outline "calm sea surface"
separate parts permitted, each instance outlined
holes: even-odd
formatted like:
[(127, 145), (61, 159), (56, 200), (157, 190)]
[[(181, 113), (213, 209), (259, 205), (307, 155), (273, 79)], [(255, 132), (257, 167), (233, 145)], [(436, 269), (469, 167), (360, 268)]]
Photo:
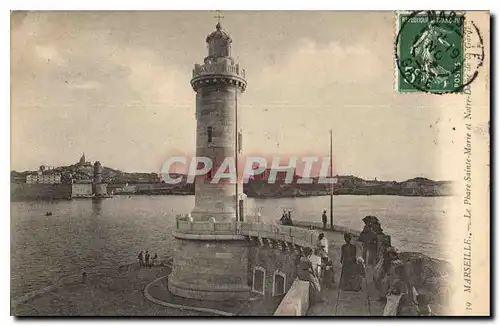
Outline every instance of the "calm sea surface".
[[(188, 213), (194, 205), (194, 196), (121, 196), (100, 201), (84, 200), (41, 202), (12, 202), (11, 210), (11, 297), (15, 298), (53, 283), (63, 277), (81, 273), (83, 269), (89, 271), (113, 268), (136, 261), (136, 255), (141, 250), (149, 250), (151, 254), (157, 253), (162, 258), (171, 253), (172, 230), (175, 214)], [(403, 251), (418, 251), (434, 257), (443, 257), (447, 246), (440, 242), (442, 226), (450, 199), (444, 197), (349, 196), (335, 196), (335, 223), (360, 230), (363, 224), (361, 220), (366, 215), (378, 216), (385, 231), (392, 236), (394, 245)], [(292, 209), (292, 219), (320, 221), (322, 210), (329, 207), (329, 197), (310, 197), (283, 199), (249, 199), (248, 205), (253, 210), (259, 209), (264, 219), (274, 221), (280, 217), (283, 209)], [(43, 216), (48, 211), (54, 212), (52, 216)]]

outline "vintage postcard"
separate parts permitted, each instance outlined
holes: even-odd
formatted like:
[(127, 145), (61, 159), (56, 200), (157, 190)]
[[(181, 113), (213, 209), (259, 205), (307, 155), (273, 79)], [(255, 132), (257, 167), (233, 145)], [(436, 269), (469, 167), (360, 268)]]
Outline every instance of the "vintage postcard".
[(340, 316), (490, 316), (490, 13), (485, 11), (417, 11), (12, 11), (11, 18), (11, 315), (18, 316)]

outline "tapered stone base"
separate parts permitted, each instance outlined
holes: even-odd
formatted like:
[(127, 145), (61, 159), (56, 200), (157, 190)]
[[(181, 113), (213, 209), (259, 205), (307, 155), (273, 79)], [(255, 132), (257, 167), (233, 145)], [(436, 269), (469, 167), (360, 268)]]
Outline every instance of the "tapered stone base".
[(184, 282), (178, 282), (171, 276), (168, 277), (168, 289), (172, 294), (183, 297), (201, 300), (219, 301), (236, 300), (245, 300), (249, 298), (250, 288), (247, 286), (240, 287), (238, 286), (231, 286), (215, 288), (215, 286), (209, 287), (198, 287), (197, 285)]
[(174, 253), (173, 269), (168, 280), (169, 291), (176, 295), (194, 299), (218, 301), (233, 300), (244, 300), (248, 298), (250, 293), (249, 281), (248, 242), (244, 240), (193, 240), (177, 238), (175, 242), (177, 247)]
[(236, 213), (233, 207), (224, 206), (223, 208), (219, 209), (212, 208), (212, 209), (204, 207), (205, 208), (195, 207), (191, 213), (191, 215), (195, 221), (207, 221), (213, 218), (217, 221), (227, 221), (236, 219)]

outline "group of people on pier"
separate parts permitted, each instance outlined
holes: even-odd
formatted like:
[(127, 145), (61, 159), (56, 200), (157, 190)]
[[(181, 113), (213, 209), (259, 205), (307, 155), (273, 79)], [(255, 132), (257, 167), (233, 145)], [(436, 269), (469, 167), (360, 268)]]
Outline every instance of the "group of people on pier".
[[(429, 298), (423, 294), (419, 294), (410, 281), (409, 272), (410, 268), (405, 265), (397, 249), (391, 246), (390, 236), (385, 235), (377, 217), (373, 216), (368, 216), (363, 219), (365, 226), (357, 239), (359, 247), (352, 243), (353, 235), (349, 233), (344, 234), (345, 244), (342, 245), (340, 258), (341, 270), (339, 285), (339, 289), (343, 291), (362, 291), (363, 283), (366, 279), (366, 268), (370, 265), (373, 269), (373, 278), (375, 286), (379, 293), (381, 301), (385, 302), (384, 316), (431, 316), (432, 314), (429, 304)], [(298, 261), (297, 270), (297, 275), (299, 279), (310, 283), (313, 301), (323, 301), (321, 293), (323, 289), (332, 287), (335, 283), (335, 273), (333, 263), (328, 256), (328, 241), (323, 233), (319, 233), (316, 248), (303, 248), (303, 254)]]
[(280, 223), (283, 225), (289, 225), (289, 226), (293, 225), (291, 210), (288, 210), (288, 213), (285, 209), (280, 219)]
[(152, 258), (148, 250), (146, 250), (144, 254), (143, 251), (140, 251), (140, 253), (138, 255), (139, 266), (143, 267), (147, 267), (156, 266), (158, 263), (158, 256), (156, 252)]
[(378, 219), (374, 216), (366, 216), (363, 220), (365, 225), (358, 239), (363, 245), (362, 257), (366, 260), (368, 265), (374, 266), (373, 280), (376, 288), (379, 292), (379, 299), (386, 303), (384, 310), (384, 316), (431, 316), (432, 314), (429, 304), (429, 298), (424, 294), (419, 294), (410, 280), (410, 273), (411, 267), (404, 263), (401, 255), (396, 248), (391, 246), (390, 236), (385, 235)]
[(310, 283), (313, 290), (313, 297), (317, 300), (322, 300), (319, 294), (320, 294), (322, 288), (331, 288), (335, 282), (335, 276), (333, 263), (328, 256), (328, 241), (324, 234), (325, 233), (320, 233), (317, 241), (317, 245), (314, 249), (308, 247), (303, 249), (303, 256), (301, 256), (298, 262), (297, 276), (300, 280), (307, 281)]

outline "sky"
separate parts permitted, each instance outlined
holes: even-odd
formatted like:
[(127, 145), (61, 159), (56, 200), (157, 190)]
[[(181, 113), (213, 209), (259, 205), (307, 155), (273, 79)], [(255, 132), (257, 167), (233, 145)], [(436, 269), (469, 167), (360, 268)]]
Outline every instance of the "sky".
[[(56, 166), (76, 163), (84, 151), (88, 160), (99, 160), (103, 165), (129, 172), (159, 172), (166, 158), (181, 152), (195, 154), (195, 94), (189, 84), (194, 64), (202, 62), (207, 53), (205, 39), (215, 28), (214, 11), (89, 12), (14, 12), (11, 17), (11, 170), (35, 170), (42, 164)], [(456, 97), (425, 94), (400, 94), (395, 89), (394, 40), (396, 32), (394, 12), (260, 12), (226, 11), (221, 24), (233, 39), (232, 56), (246, 71), (248, 86), (238, 102), (243, 125), (244, 149), (246, 153), (269, 155), (329, 155), (329, 129), (333, 130), (334, 167), (337, 173), (381, 180), (404, 180), (418, 176), (444, 180), (452, 178), (438, 163), (446, 153), (449, 131), (457, 121), (448, 118), (464, 103)]]

